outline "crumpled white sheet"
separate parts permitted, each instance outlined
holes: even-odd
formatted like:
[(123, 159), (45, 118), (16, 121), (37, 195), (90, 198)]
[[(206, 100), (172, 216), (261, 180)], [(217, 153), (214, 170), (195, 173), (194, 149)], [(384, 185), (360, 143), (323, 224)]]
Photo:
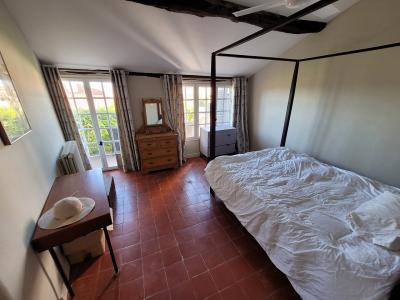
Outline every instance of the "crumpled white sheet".
[(338, 238), (325, 227), (317, 226), (312, 222), (314, 213), (330, 216), (348, 228), (348, 214), (360, 205), (385, 191), (400, 195), (400, 190), (361, 176), (355, 173), (324, 164), (305, 154), (299, 154), (286, 148), (273, 148), (234, 156), (221, 156), (210, 162), (206, 167), (205, 174), (210, 185), (229, 210), (233, 212), (246, 229), (253, 235), (269, 256), (271, 260), (288, 278), (295, 289), (303, 299), (327, 300), (332, 299), (387, 299), (396, 281), (400, 279), (400, 253), (388, 250), (372, 243), (372, 237), (365, 233), (357, 233), (352, 231)]

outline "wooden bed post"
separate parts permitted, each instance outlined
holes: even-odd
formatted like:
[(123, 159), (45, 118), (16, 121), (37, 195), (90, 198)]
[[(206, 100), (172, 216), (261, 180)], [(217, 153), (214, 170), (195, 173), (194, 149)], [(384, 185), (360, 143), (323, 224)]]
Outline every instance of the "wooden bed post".
[(290, 92), (288, 102), (285, 119), (282, 135), (281, 140), (280, 146), (283, 147), (287, 144), (286, 143), (287, 136), (290, 120), (292, 110), (295, 94), (297, 82), (299, 66), (299, 61), (296, 61), (294, 69), (293, 75)]

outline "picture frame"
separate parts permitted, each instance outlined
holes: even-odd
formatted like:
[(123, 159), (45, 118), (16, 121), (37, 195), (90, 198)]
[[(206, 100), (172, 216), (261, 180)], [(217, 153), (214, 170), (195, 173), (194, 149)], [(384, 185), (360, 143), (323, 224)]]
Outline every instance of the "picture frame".
[(32, 130), (29, 122), (24, 111), (16, 90), (14, 84), (10, 75), (2, 54), (0, 53), (0, 137), (4, 144), (5, 145), (11, 145), (27, 134)]

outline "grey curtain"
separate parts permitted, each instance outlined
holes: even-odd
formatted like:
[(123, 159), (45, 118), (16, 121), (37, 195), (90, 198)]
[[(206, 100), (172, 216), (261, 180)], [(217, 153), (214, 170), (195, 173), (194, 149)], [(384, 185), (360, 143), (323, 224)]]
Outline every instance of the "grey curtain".
[(113, 87), (116, 109), (120, 139), (122, 166), (124, 172), (139, 170), (139, 165), (138, 154), (135, 139), (134, 121), (133, 114), (131, 109), (130, 100), (128, 92), (126, 73), (124, 70), (110, 70)]
[(182, 75), (164, 75), (162, 78), (163, 82), (164, 92), (163, 106), (166, 116), (166, 121), (168, 126), (172, 129), (177, 132), (178, 136), (178, 152), (180, 164), (181, 166), (184, 161), (184, 156), (185, 134), (184, 111), (183, 98)]
[(248, 131), (247, 108), (247, 79), (243, 77), (233, 79), (234, 95), (234, 108), (233, 125), (237, 130), (237, 147), (238, 153), (244, 153), (249, 151), (249, 138)]
[(46, 66), (42, 65), (41, 67), (50, 96), (62, 131), (65, 139), (65, 141), (76, 141), (84, 166), (86, 170), (90, 170), (91, 166), (80, 137), (79, 131), (76, 123), (71, 109), (69, 105), (68, 100), (63, 87), (61, 78), (57, 67), (53, 66)]

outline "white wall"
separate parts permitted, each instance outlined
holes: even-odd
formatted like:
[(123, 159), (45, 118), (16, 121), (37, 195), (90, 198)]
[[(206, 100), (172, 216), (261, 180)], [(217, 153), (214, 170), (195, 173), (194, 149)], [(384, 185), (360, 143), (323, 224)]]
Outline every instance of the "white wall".
[[(320, 159), (396, 186), (400, 186), (400, 155), (400, 136), (397, 132), (400, 128), (400, 77), (398, 73), (400, 66), (400, 47), (380, 51), (305, 63), (300, 66), (299, 77), (287, 142), (287, 146), (298, 151), (306, 152)], [(396, 0), (363, 0), (331, 22), (325, 30), (318, 34), (310, 36), (282, 56), (288, 57), (305, 57), (395, 42), (399, 42), (400, 32), (400, 2)], [(293, 64), (283, 63), (272, 63), (251, 78), (250, 85), (251, 92), (250, 111), (250, 134), (253, 150), (279, 145), (293, 70)]]
[(161, 79), (160, 78), (156, 78), (144, 76), (128, 76), (128, 89), (131, 100), (131, 107), (133, 111), (134, 116), (135, 130), (139, 130), (143, 125), (144, 122), (143, 117), (144, 117), (142, 100), (150, 98), (162, 98), (164, 97)]
[(0, 298), (6, 296), (15, 299), (57, 299), (54, 290), (59, 292), (61, 285), (51, 258), (47, 253), (36, 256), (30, 247), (29, 243), (35, 224), (56, 174), (56, 158), (64, 141), (36, 59), (18, 28), (10, 16), (2, 1), (0, 0), (0, 50), (7, 65), (25, 111), (33, 131), (11, 146), (5, 146), (0, 142), (0, 250)]
[[(144, 76), (128, 76), (128, 89), (131, 100), (132, 108), (134, 116), (135, 130), (139, 130), (143, 125), (143, 107), (142, 100), (149, 98), (163, 98), (164, 95), (161, 78), (156, 78)], [(190, 157), (199, 156), (199, 140), (190, 140), (186, 142), (185, 147), (184, 153), (185, 157)]]

